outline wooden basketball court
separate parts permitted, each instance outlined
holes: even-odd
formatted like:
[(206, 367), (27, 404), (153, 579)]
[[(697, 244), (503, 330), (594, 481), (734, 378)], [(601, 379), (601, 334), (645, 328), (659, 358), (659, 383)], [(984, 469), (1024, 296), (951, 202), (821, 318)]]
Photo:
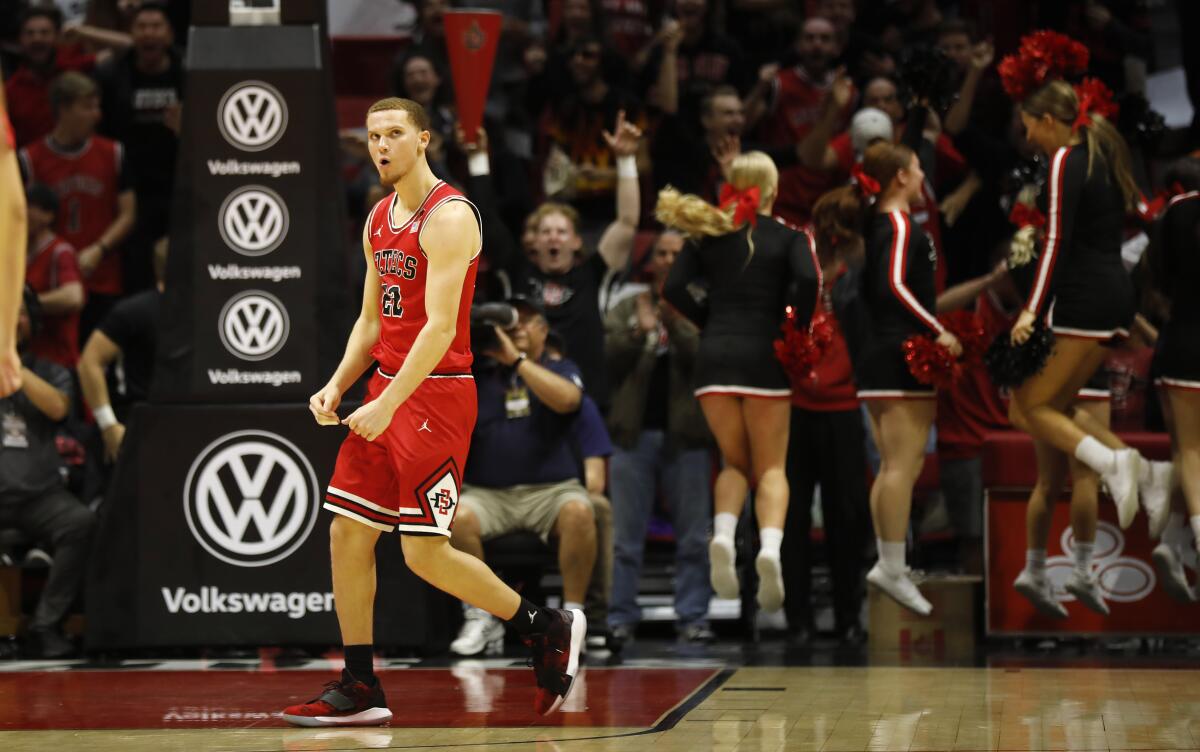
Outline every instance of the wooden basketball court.
[(683, 663), (679, 666), (587, 668), (563, 712), (544, 720), (532, 713), (532, 677), (529, 670), (498, 661), (465, 662), (449, 668), (388, 667), (380, 670), (395, 719), (390, 727), (365, 729), (296, 729), (283, 724), (276, 713), (287, 703), (305, 699), (335, 674), (335, 665), (292, 670), (265, 665), (254, 670), (184, 660), (101, 671), (80, 666), (13, 664), (0, 670), (0, 748), (6, 752), (86, 750), (206, 750), (493, 749), (551, 752), (619, 751), (698, 752), (1017, 750), (1200, 750), (1200, 672), (1188, 669), (1103, 668), (725, 667)]

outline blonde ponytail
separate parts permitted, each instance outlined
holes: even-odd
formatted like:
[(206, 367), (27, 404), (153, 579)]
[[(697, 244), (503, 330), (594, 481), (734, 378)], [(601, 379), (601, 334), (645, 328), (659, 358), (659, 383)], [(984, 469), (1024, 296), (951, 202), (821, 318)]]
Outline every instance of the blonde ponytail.
[(656, 219), (667, 227), (677, 229), (690, 238), (713, 237), (728, 234), (734, 230), (732, 221), (733, 207), (722, 210), (694, 194), (683, 194), (673, 187), (668, 186), (659, 192), (655, 212)]

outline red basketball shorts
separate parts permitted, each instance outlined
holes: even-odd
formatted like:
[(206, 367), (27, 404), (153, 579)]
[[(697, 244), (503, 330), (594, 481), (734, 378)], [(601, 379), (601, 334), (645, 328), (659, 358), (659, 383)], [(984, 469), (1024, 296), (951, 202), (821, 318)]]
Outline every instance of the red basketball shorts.
[[(396, 411), (387, 430), (371, 442), (351, 432), (339, 452), (323, 507), (385, 532), (450, 535), (459, 500), (462, 477), (477, 413), (477, 396), (474, 380), (468, 375), (430, 375)], [(378, 398), (391, 379), (378, 369), (369, 380), (366, 403)]]

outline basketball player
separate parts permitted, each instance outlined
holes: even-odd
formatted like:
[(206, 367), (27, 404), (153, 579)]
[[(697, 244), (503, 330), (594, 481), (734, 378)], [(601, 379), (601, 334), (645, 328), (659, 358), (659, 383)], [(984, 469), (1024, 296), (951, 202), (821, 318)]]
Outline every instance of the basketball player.
[(15, 149), (15, 138), (8, 118), (3, 88), (0, 84), (0, 398), (13, 394), (21, 387), (21, 363), (16, 350), (16, 329), (24, 282), (27, 234), (24, 195)]
[[(347, 663), (339, 682), (330, 682), (315, 700), (285, 709), (283, 719), (301, 726), (379, 725), (391, 718), (380, 683), (373, 673), (373, 604), (375, 592), (375, 545), (381, 533), (399, 529), (402, 549), (410, 570), (436, 587), (502, 619), (532, 647), (537, 685), (534, 709), (546, 715), (560, 706), (571, 688), (587, 628), (583, 612), (536, 607), (503, 583), (483, 562), (448, 545), (476, 411), (476, 391), (470, 372), (469, 312), (481, 247), (481, 225), (477, 209), (458, 191), (434, 177), (426, 159), (431, 121), (422, 106), (410, 100), (389, 97), (374, 104), (367, 114), (368, 148), (383, 181), (395, 191), (375, 205), (364, 228), (363, 247), (367, 262), (362, 309), (350, 335), (344, 357), (330, 381), (310, 398), (310, 408), (319, 425), (347, 425), (351, 430), (339, 454), (324, 506), (336, 513), (330, 531), (334, 594)], [(341, 421), (336, 412), (345, 390), (374, 365), (365, 404)]]

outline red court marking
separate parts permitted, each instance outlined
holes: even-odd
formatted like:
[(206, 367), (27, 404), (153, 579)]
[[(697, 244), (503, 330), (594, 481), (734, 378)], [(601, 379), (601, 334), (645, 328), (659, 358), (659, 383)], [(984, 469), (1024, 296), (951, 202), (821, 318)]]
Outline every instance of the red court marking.
[[(337, 673), (321, 671), (258, 672), (215, 670), (207, 671), (85, 671), (0, 673), (0, 730), (215, 728), (264, 728), (288, 726), (277, 716), (284, 706), (308, 700), (320, 693), (322, 684), (336, 678)], [(509, 727), (552, 726), (649, 727), (716, 673), (713, 669), (587, 669), (561, 712), (544, 719), (533, 712), (534, 678), (531, 669), (489, 669), (459, 667), (455, 669), (410, 669), (379, 672), (394, 716), (391, 727)]]

